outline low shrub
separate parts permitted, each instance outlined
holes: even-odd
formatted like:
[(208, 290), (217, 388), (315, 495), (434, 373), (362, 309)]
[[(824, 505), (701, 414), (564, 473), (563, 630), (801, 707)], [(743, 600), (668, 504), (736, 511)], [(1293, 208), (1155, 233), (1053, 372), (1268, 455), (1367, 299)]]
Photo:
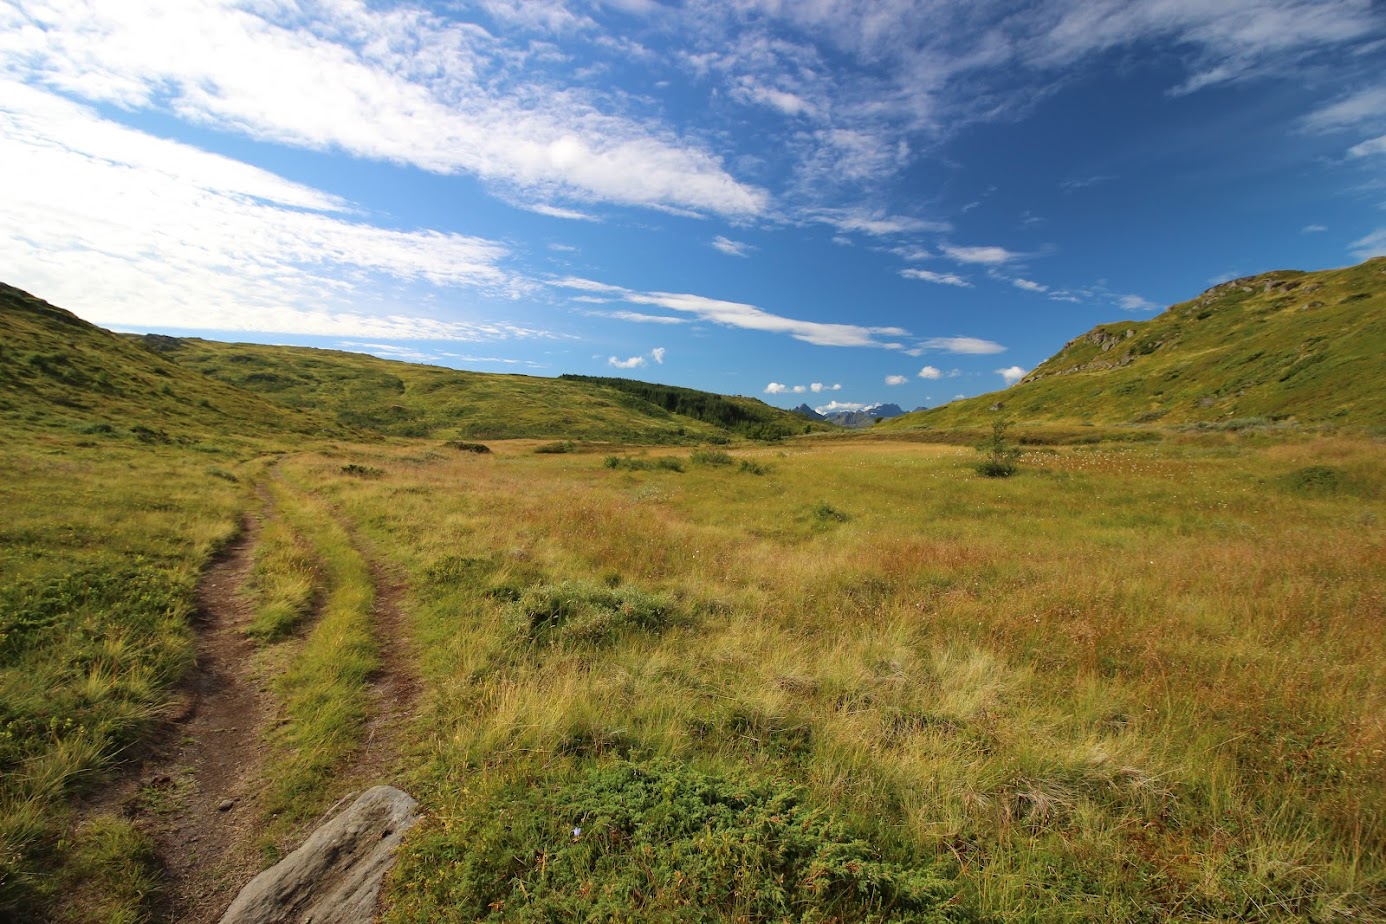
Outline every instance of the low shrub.
[(517, 779), (490, 784), (467, 811), (444, 824), (434, 823), (409, 840), (396, 875), (397, 890), (387, 921), (559, 920), (742, 921), (788, 921), (951, 922), (969, 920), (973, 915), (957, 901), (956, 886), (939, 859), (888, 856), (810, 798), (805, 789), (784, 782), (715, 775), (673, 761), (644, 764), (615, 760), (583, 772)]
[(565, 441), (558, 441), (542, 444), (534, 449), (534, 452), (540, 454), (564, 454), (573, 452), (576, 448), (576, 442), (569, 440)]
[(445, 446), (463, 452), (469, 452), (477, 454), (491, 454), (490, 447), (480, 443), (475, 443), (458, 440), (446, 441)]
[(767, 474), (769, 470), (768, 467), (760, 463), (750, 460), (744, 459), (740, 461), (738, 471), (758, 476)]
[(677, 459), (670, 457), (660, 457), (653, 459), (649, 459), (633, 457), (607, 456), (603, 463), (606, 468), (636, 471), (663, 470), (681, 472), (685, 470), (683, 464)]
[(341, 467), (342, 474), (359, 477), (378, 477), (384, 474), (382, 469), (371, 466), (354, 463), (349, 463)]

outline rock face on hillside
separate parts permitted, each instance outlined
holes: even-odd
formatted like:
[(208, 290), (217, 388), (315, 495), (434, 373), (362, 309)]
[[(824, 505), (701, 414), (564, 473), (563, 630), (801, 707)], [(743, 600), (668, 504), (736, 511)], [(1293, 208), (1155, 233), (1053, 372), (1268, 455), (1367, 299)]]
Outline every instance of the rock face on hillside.
[(415, 800), (399, 789), (379, 785), (361, 794), (351, 805), (316, 830), (297, 850), (247, 883), (220, 921), (224, 924), (371, 924), (383, 876), (394, 863), (394, 853), (405, 832), (417, 821)]

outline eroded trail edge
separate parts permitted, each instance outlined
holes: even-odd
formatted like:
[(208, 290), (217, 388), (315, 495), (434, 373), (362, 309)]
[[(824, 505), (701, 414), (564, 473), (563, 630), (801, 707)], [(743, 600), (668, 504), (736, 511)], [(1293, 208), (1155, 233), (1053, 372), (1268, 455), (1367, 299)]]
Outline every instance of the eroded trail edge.
[(165, 885), (159, 906), (160, 918), (191, 924), (216, 921), (243, 881), (260, 867), (251, 845), (257, 820), (255, 791), (263, 756), (262, 731), (271, 713), (270, 699), (255, 683), (251, 667), (256, 645), (243, 632), (253, 614), (245, 589), (253, 566), (253, 552), (262, 528), (263, 512), (246, 514), (239, 536), (216, 557), (199, 581), (193, 626), (197, 634), (195, 668), (180, 688), (171, 729), (120, 796), (124, 808), (154, 840), (165, 872)]

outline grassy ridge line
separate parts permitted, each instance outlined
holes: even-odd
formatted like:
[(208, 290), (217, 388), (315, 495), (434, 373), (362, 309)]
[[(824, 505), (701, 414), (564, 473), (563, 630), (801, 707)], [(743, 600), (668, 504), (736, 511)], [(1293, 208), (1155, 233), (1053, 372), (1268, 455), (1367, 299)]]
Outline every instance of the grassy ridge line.
[[(305, 568), (314, 558), (319, 565), (321, 605), (318, 618), (290, 656), (272, 686), (281, 704), (282, 723), (268, 734), (273, 753), (268, 764), (264, 809), (279, 822), (271, 826), (270, 837), (320, 813), (328, 801), (339, 769), (359, 745), (368, 709), (367, 689), (370, 676), (379, 666), (378, 647), (372, 632), (372, 609), (376, 595), (369, 566), (327, 504), (303, 485), (287, 477), (275, 477), (269, 487), (277, 516), (282, 517), (286, 529), (275, 538), (277, 549), (263, 558), (265, 586), (274, 589), (263, 597), (257, 620), (269, 636), (281, 636), (304, 615), (306, 599), (313, 594), (302, 589)], [(312, 553), (299, 546), (300, 539)]]
[(1148, 320), (1106, 323), (1073, 340), (1011, 388), (885, 421), (873, 429), (985, 427), (996, 403), (1019, 424), (1171, 425), (1264, 426), (1291, 418), (1298, 422), (1379, 433), (1386, 429), (1386, 393), (1378, 384), (1381, 356), (1386, 353), (1386, 259), (1379, 257), (1354, 267), (1309, 273), (1278, 271), (1221, 284)]

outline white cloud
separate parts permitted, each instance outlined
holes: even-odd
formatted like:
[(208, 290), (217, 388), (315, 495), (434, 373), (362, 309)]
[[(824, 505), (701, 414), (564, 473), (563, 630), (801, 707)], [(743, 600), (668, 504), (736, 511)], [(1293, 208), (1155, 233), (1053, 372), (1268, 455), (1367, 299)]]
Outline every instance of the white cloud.
[(1375, 138), (1364, 141), (1348, 149), (1348, 156), (1355, 158), (1360, 158), (1375, 155), (1386, 154), (1386, 135), (1382, 135)]
[(593, 221), (599, 221), (598, 217), (578, 210), (539, 203), (531, 203), (517, 202), (516, 205), (522, 209), (546, 216), (568, 220)]
[(918, 378), (929, 380), (936, 380), (942, 378), (943, 374), (941, 370), (931, 365), (925, 365), (917, 374)]
[(907, 384), (910, 379), (904, 375), (887, 375), (884, 380), (886, 385), (891, 386), (897, 386)]
[(908, 262), (916, 262), (932, 258), (934, 255), (927, 249), (923, 247), (915, 245), (909, 245), (894, 248), (890, 251)]
[(862, 233), (877, 236), (888, 236), (908, 233), (929, 232), (943, 233), (952, 229), (948, 223), (861, 209), (823, 208), (810, 211), (807, 216), (814, 221), (830, 225), (840, 231)]
[[(603, 317), (638, 323), (649, 323), (665, 325), (680, 325), (689, 323), (688, 319), (620, 310), (593, 313)], [(583, 300), (583, 297), (575, 297), (575, 301)]]
[(1026, 370), (1016, 365), (1002, 369), (995, 370), (997, 374), (1001, 375), (1007, 386), (1013, 385), (1023, 379), (1027, 372)]
[(635, 356), (622, 360), (612, 356), (607, 359), (607, 364), (612, 367), (620, 369), (632, 369), (642, 367), (646, 365), (646, 359), (642, 356)]
[(1118, 303), (1123, 310), (1135, 312), (1143, 312), (1157, 310), (1160, 306), (1153, 301), (1137, 295), (1123, 295), (1118, 299)]
[(406, 164), (440, 174), (467, 173), (540, 202), (548, 214), (579, 217), (551, 203), (555, 196), (582, 201), (672, 208), (732, 215), (760, 215), (770, 202), (766, 191), (733, 179), (716, 155), (657, 124), (609, 114), (573, 84), (546, 83), (532, 56), (503, 45), (483, 30), (410, 5), (375, 9), (360, 0), (293, 6), (269, 2), (238, 9), (208, 0), (164, 4), (146, 0), (91, 5), (37, 0), (11, 19), (0, 40), (0, 59), (8, 71), (84, 98), (130, 109), (168, 110), (185, 120), (245, 134), (250, 138), (318, 150), (337, 149), (360, 158)]
[(1309, 224), (1301, 229), (1301, 233), (1308, 234), (1325, 232), (1329, 229), (1325, 226), (1320, 224)]
[(164, 328), (316, 334), (364, 339), (431, 339), (480, 340), (540, 336), (542, 332), (506, 322), (462, 321), (422, 316), (400, 307), (415, 300), (389, 293), (405, 286), (459, 287), (505, 298), (529, 292), (530, 284), (504, 269), (508, 248), (494, 241), (428, 230), (400, 231), (360, 222), (341, 199), (240, 162), (115, 124), (66, 99), (0, 79), (0, 216), (0, 246), (7, 280), (40, 293), (95, 322), (130, 329)]
[(1378, 229), (1355, 241), (1351, 245), (1350, 252), (1361, 261), (1376, 256), (1386, 255), (1386, 228)]
[(1016, 287), (1029, 292), (1043, 293), (1048, 291), (1048, 287), (1036, 282), (1022, 278), (1012, 279), (1012, 284)]
[(1386, 84), (1362, 90), (1314, 111), (1303, 120), (1304, 126), (1310, 130), (1324, 132), (1340, 130), (1368, 123), (1377, 123), (1386, 118)]
[(934, 350), (958, 354), (981, 355), (1000, 353), (1005, 351), (1006, 347), (992, 341), (970, 337), (944, 337), (942, 338), (928, 338), (921, 343), (921, 347), (926, 350)]
[(1020, 259), (1023, 255), (999, 246), (957, 246), (945, 243), (939, 246), (945, 255), (958, 262), (973, 264), (998, 265)]
[(952, 273), (941, 273), (913, 268), (907, 268), (900, 271), (900, 275), (905, 278), (958, 287), (972, 287), (971, 283), (964, 278)]
[(827, 385), (816, 381), (809, 386), (810, 390), (815, 393), (820, 393), (824, 391), (836, 391), (841, 390), (842, 385), (840, 384)]
[(667, 352), (666, 348), (660, 347), (655, 347), (649, 353), (656, 363), (662, 365)]
[(807, 390), (805, 386), (801, 385), (794, 385), (791, 390), (797, 394), (802, 394)]
[(767, 394), (782, 394), (787, 392), (791, 389), (787, 385), (771, 381), (763, 391)]
[(813, 408), (818, 414), (825, 415), (837, 412), (852, 412), (864, 410), (873, 406), (862, 403), (852, 402), (841, 402), (834, 400), (826, 405)]
[(713, 240), (711, 246), (715, 249), (727, 255), (744, 258), (749, 256), (750, 251), (755, 249), (751, 244), (732, 240), (718, 234)]
[(869, 327), (847, 324), (798, 320), (770, 313), (752, 305), (710, 298), (689, 293), (640, 292), (575, 277), (568, 277), (551, 281), (553, 286), (614, 294), (632, 304), (654, 306), (690, 314), (704, 321), (734, 328), (784, 334), (807, 343), (826, 346), (854, 346), (887, 347), (888, 343), (878, 340), (879, 336), (908, 336), (909, 332), (896, 327)]

